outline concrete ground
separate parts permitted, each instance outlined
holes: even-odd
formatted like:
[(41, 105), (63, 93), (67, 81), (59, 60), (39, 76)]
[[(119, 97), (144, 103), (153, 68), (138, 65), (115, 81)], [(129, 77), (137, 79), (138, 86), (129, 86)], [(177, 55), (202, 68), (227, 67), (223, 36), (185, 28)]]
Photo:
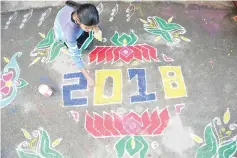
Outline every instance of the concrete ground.
[[(35, 58), (47, 56), (44, 50), (33, 56), (32, 51), (53, 26), (54, 18), (61, 7), (44, 8), (14, 12), (1, 13), (1, 98), (1, 157), (5, 158), (26, 157), (37, 157), (94, 158), (136, 157), (167, 158), (182, 158), (201, 157), (205, 158), (218, 157), (237, 157), (237, 112), (236, 108), (237, 98), (237, 36), (236, 21), (232, 18), (237, 15), (236, 9), (225, 8), (219, 9), (204, 6), (173, 2), (147, 2), (117, 3), (118, 8), (116, 13), (116, 2), (102, 2), (103, 9), (100, 15), (103, 33), (107, 41), (103, 43), (95, 41), (93, 46), (116, 46), (109, 40), (117, 31), (121, 37), (123, 33), (129, 35), (132, 29), (139, 40), (126, 47), (142, 53), (143, 61), (135, 59), (127, 63), (124, 61), (127, 55), (119, 54), (120, 60), (116, 62), (89, 63), (88, 56), (92, 57), (92, 49), (83, 51), (83, 57), (86, 67), (96, 81), (96, 86), (94, 90), (90, 91), (86, 89), (86, 83), (82, 77), (64, 79), (66, 74), (71, 73), (80, 74), (78, 70), (64, 48), (53, 62), (46, 63), (39, 62), (29, 66)], [(143, 25), (149, 16), (156, 16), (160, 21), (152, 34), (145, 30)], [(47, 84), (55, 90), (51, 97), (44, 97), (38, 91), (38, 87), (42, 84)], [(101, 49), (99, 57), (111, 57), (109, 53), (103, 56), (104, 52), (101, 47), (96, 47)], [(102, 79), (112, 75), (119, 76), (105, 81)], [(125, 45), (131, 38), (127, 36), (126, 41), (120, 37)], [(77, 89), (71, 93), (65, 93), (67, 89)], [(114, 9), (114, 20), (109, 20)], [(127, 14), (133, 15), (127, 23)], [(131, 101), (131, 96), (139, 95), (136, 99)], [(157, 30), (161, 30), (162, 34), (157, 34)], [(117, 45), (116, 50), (123, 47)], [(39, 19), (44, 20), (39, 25)], [(103, 93), (108, 97), (103, 99)], [(45, 11), (50, 14), (45, 16)], [(126, 12), (128, 6), (130, 11)], [(159, 61), (155, 61), (158, 56)], [(75, 100), (70, 100), (71, 96)], [(83, 103), (86, 99), (88, 103)], [(145, 42), (148, 46), (144, 47)], [(115, 57), (111, 60), (115, 61)], [(151, 61), (147, 61), (150, 57)]]

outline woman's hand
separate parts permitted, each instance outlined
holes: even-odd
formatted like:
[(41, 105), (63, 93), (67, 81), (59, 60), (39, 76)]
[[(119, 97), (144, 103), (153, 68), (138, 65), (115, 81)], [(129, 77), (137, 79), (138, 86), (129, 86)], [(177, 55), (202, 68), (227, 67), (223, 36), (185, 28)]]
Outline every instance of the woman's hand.
[(102, 41), (102, 32), (97, 25), (93, 30), (94, 32), (94, 38), (98, 40), (98, 41)]
[(97, 24), (93, 29), (94, 33), (99, 33), (97, 32), (101, 31), (99, 27), (98, 26)]
[(94, 87), (95, 85), (95, 83), (93, 79), (88, 79), (87, 83), (88, 81), (88, 84), (89, 87)]

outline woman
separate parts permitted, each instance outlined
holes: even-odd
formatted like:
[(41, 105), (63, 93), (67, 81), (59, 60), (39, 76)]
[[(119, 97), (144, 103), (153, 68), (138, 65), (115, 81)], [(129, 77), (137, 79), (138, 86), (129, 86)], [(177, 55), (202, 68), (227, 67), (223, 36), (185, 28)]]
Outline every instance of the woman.
[(93, 4), (79, 4), (75, 2), (71, 1), (66, 1), (66, 6), (61, 9), (58, 13), (55, 20), (54, 25), (55, 38), (64, 42), (68, 49), (70, 54), (71, 54), (74, 61), (77, 66), (83, 74), (87, 80), (88, 86), (94, 86), (94, 81), (84, 67), (84, 64), (81, 58), (81, 52), (80, 48), (89, 35), (89, 33), (87, 32), (93, 31), (94, 33), (94, 37), (102, 39), (102, 33), (98, 26), (99, 20), (99, 16), (98, 12), (96, 8)]

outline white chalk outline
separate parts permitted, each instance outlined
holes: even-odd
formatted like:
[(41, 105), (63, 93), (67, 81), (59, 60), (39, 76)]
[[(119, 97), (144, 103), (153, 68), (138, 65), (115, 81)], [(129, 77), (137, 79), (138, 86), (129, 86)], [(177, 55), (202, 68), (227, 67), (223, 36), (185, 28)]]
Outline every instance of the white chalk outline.
[(114, 19), (114, 18), (118, 12), (118, 4), (116, 4), (113, 8), (111, 14), (110, 13), (111, 18), (110, 16), (109, 20), (111, 23)]
[[(37, 148), (33, 150), (34, 149), (25, 149), (20, 146), (20, 144), (21, 146), (23, 142), (27, 142), (25, 141), (24, 141), (18, 145), (15, 149), (18, 150), (20, 150), (24, 152), (24, 151), (29, 152), (36, 151), (32, 153), (35, 154), (36, 154), (36, 155), (41, 157), (42, 155), (38, 151), (40, 147), (41, 141), (42, 132), (44, 131), (46, 134), (48, 138), (48, 140), (50, 147), (48, 147), (52, 150), (55, 150), (62, 158), (64, 157), (61, 152), (58, 151), (60, 150), (57, 150), (53, 147), (52, 146), (51, 138), (49, 134), (48, 135), (48, 131), (41, 127), (39, 127), (37, 131), (39, 135), (38, 134), (37, 144)], [(17, 154), (20, 158), (20, 156), (17, 151)], [(61, 140), (63, 139), (61, 138), (60, 138)]]
[[(218, 138), (218, 147), (217, 151), (219, 150), (222, 144), (226, 144), (230, 143), (229, 144), (233, 142), (231, 141), (236, 141), (237, 139), (237, 135), (236, 135), (232, 137), (228, 136), (224, 137), (221, 138), (218, 131), (216, 127), (216, 124), (220, 126), (222, 125), (222, 123), (219, 117), (215, 117), (213, 120), (212, 125), (213, 123), (212, 129), (213, 127)], [(222, 142), (221, 140), (224, 138), (227, 138), (228, 137), (231, 139), (228, 139)], [(237, 150), (237, 147), (234, 153), (233, 151), (233, 153), (234, 155)], [(216, 154), (219, 156), (219, 153)], [(229, 109), (228, 107), (227, 109)], [(209, 124), (211, 124), (210, 122)], [(232, 154), (231, 156), (233, 156)], [(237, 143), (236, 144), (237, 146)]]
[(26, 22), (29, 21), (32, 16), (34, 9), (29, 9), (31, 10), (22, 17), (24, 17), (20, 26), (19, 27), (20, 29), (24, 28)]
[(104, 9), (103, 4), (104, 3), (100, 3), (96, 8), (99, 14), (100, 15), (103, 11), (103, 7)]
[(233, 131), (234, 130), (237, 128), (237, 124), (233, 123), (229, 125), (229, 129)]
[[(88, 106), (88, 96), (83, 97), (87, 99), (87, 104), (78, 105), (74, 105), (64, 106), (63, 91), (63, 86), (72, 86), (72, 84), (62, 84), (61, 87), (62, 93), (61, 97), (62, 95), (62, 107), (67, 108), (77, 107), (81, 107)], [(78, 80), (78, 84), (80, 84), (80, 78), (69, 78), (71, 79), (68, 78), (64, 79), (64, 76), (65, 74), (78, 73), (78, 71), (74, 72), (72, 72), (63, 74), (62, 77), (62, 81), (66, 80), (70, 80), (77, 79)], [(72, 100), (72, 91), (70, 91), (70, 97)], [(82, 89), (88, 91), (88, 84), (86, 89)], [(81, 97), (79, 98), (75, 98), (78, 99), (83, 98)], [(81, 90), (76, 90), (79, 91), (83, 91)], [(73, 91), (75, 91), (74, 89)]]
[(5, 30), (8, 29), (9, 25), (17, 18), (18, 12), (17, 11), (15, 12), (9, 17), (7, 22), (6, 23), (4, 28)]
[(159, 147), (159, 143), (157, 141), (153, 141), (151, 144), (152, 149), (155, 149)]
[[(146, 68), (127, 68), (127, 72), (129, 81), (127, 82), (131, 83), (133, 79), (136, 77), (136, 84), (137, 82), (136, 86), (138, 90), (139, 88), (138, 81), (138, 77), (137, 73), (134, 77), (134, 78), (130, 79), (129, 72), (129, 70), (134, 69), (139, 69), (140, 71), (140, 69), (145, 71), (145, 77), (144, 75), (146, 86), (146, 93), (145, 91), (146, 95), (148, 94), (147, 90), (148, 92), (147, 88), (148, 90), (148, 85), (146, 79), (146, 75), (147, 73)], [(157, 95), (156, 91), (148, 93), (150, 94), (154, 93), (155, 95), (155, 100), (147, 101), (136, 102), (132, 103), (131, 100), (131, 96), (135, 96), (134, 95), (130, 95), (129, 100), (130, 100), (130, 104), (132, 104), (145, 103), (150, 102), (157, 101)], [(137, 91), (135, 95), (140, 95), (139, 92), (138, 93)]]
[(166, 62), (173, 62), (175, 60), (173, 58), (166, 56), (168, 55), (162, 54), (163, 60)]
[(38, 27), (42, 25), (43, 21), (49, 16), (52, 10), (52, 8), (48, 8), (45, 12), (43, 12), (40, 19), (39, 18), (39, 22), (37, 26), (38, 26)]
[[(127, 18), (126, 20), (128, 23), (135, 12), (136, 8), (131, 2), (129, 6), (126, 10), (126, 14), (127, 12), (126, 16)], [(133, 12), (132, 13), (132, 14), (129, 13)], [(130, 9), (131, 8), (133, 9)]]
[[(72, 115), (74, 121), (77, 123), (79, 122), (79, 119), (80, 116), (78, 111), (70, 110), (70, 114)], [(77, 115), (79, 117), (77, 118), (75, 118), (74, 115)]]
[[(173, 105), (175, 108), (176, 115), (179, 115), (181, 112), (185, 107), (186, 106), (185, 103), (181, 103)], [(178, 105), (182, 105), (184, 106), (180, 108), (180, 112), (177, 112), (177, 106), (180, 106)]]
[[(163, 38), (163, 36), (161, 36), (161, 37), (166, 44), (170, 46), (178, 44), (181, 40), (178, 38), (174, 38), (172, 34), (174, 32), (179, 32), (179, 34), (185, 34), (186, 32), (186, 30), (183, 26), (177, 23), (173, 23), (176, 24), (177, 24), (181, 26), (182, 26), (182, 28), (171, 31), (167, 31), (167, 32), (172, 38), (173, 42), (170, 42)], [(148, 22), (151, 22), (150, 18), (151, 19), (153, 19), (155, 24), (157, 25), (155, 27), (159, 26), (159, 24), (157, 24), (157, 22), (154, 18), (159, 16), (148, 16), (147, 19)], [(143, 24), (144, 30), (151, 34), (156, 35), (156, 34), (148, 32), (146, 29), (146, 27), (150, 27), (146, 24)], [(169, 23), (164, 19), (160, 17), (159, 18), (163, 19), (166, 23), (167, 24), (173, 24), (171, 23)]]
[[(95, 81), (97, 81), (98, 74), (99, 72), (108, 71), (108, 72), (113, 71), (118, 71), (120, 73), (121, 89), (121, 100), (118, 102), (107, 103), (99, 104), (95, 104), (96, 91), (96, 87), (95, 86), (94, 95), (93, 102), (94, 106), (108, 105), (115, 104), (122, 104), (123, 98), (123, 91), (122, 93), (123, 87), (123, 77), (121, 69), (106, 69), (104, 70), (96, 70), (95, 73)], [(117, 87), (114, 82), (114, 77), (111, 77), (109, 73), (108, 75), (105, 79), (105, 80), (109, 77), (113, 78), (113, 89)], [(105, 94), (102, 94), (102, 97), (106, 99), (108, 99), (112, 97), (107, 97), (103, 95)], [(105, 84), (104, 83), (102, 90), (103, 89), (104, 92), (105, 86), (104, 88)], [(112, 96), (114, 95), (113, 93)], [(113, 91), (114, 93), (114, 90)]]
[[(215, 117), (213, 120), (213, 127), (218, 138), (218, 144), (225, 144), (225, 143), (230, 141), (232, 138), (233, 137), (228, 136), (224, 137), (220, 137), (220, 134), (217, 129), (216, 124), (220, 126), (222, 125), (221, 121), (219, 117)], [(224, 138), (228, 138), (227, 137), (231, 138), (222, 142), (221, 140)]]
[[(162, 133), (158, 134), (152, 134), (158, 129), (159, 129), (162, 124), (160, 121), (160, 123), (158, 127), (154, 129), (151, 135), (147, 135), (143, 134), (134, 135), (130, 133), (129, 136), (145, 136), (154, 137), (161, 136), (165, 133), (164, 132), (170, 123), (171, 122), (170, 118), (171, 118), (169, 110), (169, 105), (168, 105), (159, 111), (158, 107), (154, 109), (151, 113), (148, 112), (148, 108), (145, 110), (144, 110), (142, 114), (138, 114), (138, 113), (130, 109), (131, 110), (124, 115), (122, 115), (117, 113), (112, 110), (111, 109), (111, 113), (110, 117), (112, 115), (113, 124), (112, 124), (115, 130), (118, 131), (119, 135), (105, 136), (99, 131), (95, 128), (92, 129), (96, 130), (99, 134), (100, 132), (101, 136), (95, 136), (90, 133), (91, 132), (87, 130), (86, 125), (87, 120), (86, 118), (88, 114), (93, 120), (93, 125), (92, 125), (94, 128), (94, 122), (95, 118), (94, 116), (96, 115), (100, 116), (103, 120), (103, 127), (104, 125), (104, 113), (108, 113), (103, 111), (103, 117), (97, 113), (96, 112), (92, 112), (93, 114), (93, 116), (91, 116), (88, 111), (86, 111), (84, 127), (87, 132), (94, 138), (111, 138), (111, 137), (115, 138), (125, 136), (127, 136), (122, 134), (114, 127), (114, 114), (121, 118), (123, 126), (124, 126), (123, 118), (131, 113), (133, 113), (139, 117), (140, 119), (141, 117), (141, 122), (140, 122), (143, 128), (143, 126), (142, 115), (147, 112), (150, 120), (151, 114), (154, 114), (152, 113), (156, 112), (159, 119), (161, 121), (160, 114), (160, 113), (166, 109), (167, 109), (168, 114), (169, 118), (169, 120), (166, 126), (163, 130)], [(152, 125), (150, 124), (149, 126), (142, 130), (142, 132), (146, 132), (146, 130)], [(122, 128), (125, 130), (127, 130), (124, 127)], [(106, 130), (106, 129), (104, 126), (103, 128)], [(129, 133), (128, 130), (127, 132)], [(151, 123), (151, 120), (150, 121)]]
[[(188, 97), (187, 92), (187, 90), (183, 76), (183, 75), (182, 71), (181, 66), (160, 66), (158, 67), (162, 80), (163, 87), (165, 94), (165, 98), (166, 100), (169, 99), (179, 98), (184, 97)], [(179, 68), (180, 69), (181, 75), (180, 76), (182, 77), (179, 77), (183, 80), (185, 92), (185, 95), (173, 97), (167, 97), (166, 92), (167, 94), (166, 89), (165, 87), (164, 89), (165, 85), (164, 87), (165, 80), (163, 78), (166, 76), (163, 76), (161, 72), (160, 67), (169, 67), (174, 68), (172, 67)]]

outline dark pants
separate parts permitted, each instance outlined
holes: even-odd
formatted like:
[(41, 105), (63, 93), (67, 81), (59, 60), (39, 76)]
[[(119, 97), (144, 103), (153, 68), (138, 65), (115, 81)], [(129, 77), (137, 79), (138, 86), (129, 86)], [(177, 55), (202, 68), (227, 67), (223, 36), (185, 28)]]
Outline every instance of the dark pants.
[(84, 32), (77, 40), (78, 49), (79, 47), (80, 49), (85, 40), (89, 37), (89, 33), (88, 32)]
[[(82, 45), (89, 36), (89, 33), (87, 32), (83, 32), (81, 36), (77, 39), (77, 44), (79, 49), (80, 49)], [(67, 43), (64, 43), (67, 48), (69, 47), (65, 44)]]

